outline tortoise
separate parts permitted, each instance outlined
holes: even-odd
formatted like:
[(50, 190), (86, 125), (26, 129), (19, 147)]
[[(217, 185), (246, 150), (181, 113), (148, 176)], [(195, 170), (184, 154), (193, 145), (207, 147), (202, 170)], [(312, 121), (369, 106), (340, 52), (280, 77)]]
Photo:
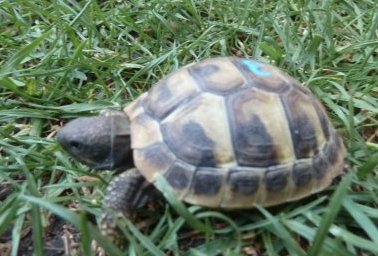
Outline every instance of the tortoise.
[[(342, 173), (346, 151), (341, 139), (328, 117), (322, 105), (310, 91), (296, 80), (273, 66), (250, 59), (233, 57), (218, 57), (204, 60), (196, 64), (188, 65), (173, 72), (120, 111), (103, 111), (99, 116), (78, 118), (70, 122), (57, 133), (58, 142), (76, 159), (96, 169), (119, 169), (125, 171), (113, 179), (108, 187), (104, 202), (104, 208), (128, 216), (135, 209), (143, 206), (155, 193), (154, 183), (159, 175), (163, 176), (179, 199), (188, 203), (212, 208), (231, 209), (251, 208), (258, 204), (262, 206), (271, 206), (300, 199), (324, 189), (330, 185), (333, 179)], [(115, 226), (104, 220), (103, 229)]]

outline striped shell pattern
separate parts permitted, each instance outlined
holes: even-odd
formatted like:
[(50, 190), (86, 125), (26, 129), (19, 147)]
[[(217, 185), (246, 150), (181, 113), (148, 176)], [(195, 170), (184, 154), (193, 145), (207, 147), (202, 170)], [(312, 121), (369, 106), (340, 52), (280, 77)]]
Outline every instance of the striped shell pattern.
[(341, 140), (321, 105), (311, 92), (296, 81), (275, 67), (247, 59), (223, 57), (210, 59), (176, 70), (124, 109), (131, 121), (131, 139), (135, 165), (149, 182), (154, 182), (159, 174), (164, 176), (179, 198), (189, 203), (211, 207), (228, 208), (250, 208), (257, 204), (268, 206), (299, 199), (321, 190), (328, 186), (336, 176), (340, 175), (344, 167), (345, 149)]

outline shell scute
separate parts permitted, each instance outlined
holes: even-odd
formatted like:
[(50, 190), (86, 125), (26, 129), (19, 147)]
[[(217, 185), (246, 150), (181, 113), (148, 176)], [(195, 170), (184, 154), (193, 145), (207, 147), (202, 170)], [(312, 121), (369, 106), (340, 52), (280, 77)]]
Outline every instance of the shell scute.
[(228, 178), (228, 183), (232, 192), (232, 193), (241, 194), (245, 196), (250, 196), (257, 192), (259, 188), (260, 184), (260, 182), (261, 176), (256, 173), (249, 170), (230, 170), (230, 172)]
[(183, 190), (187, 188), (190, 185), (194, 171), (195, 171), (195, 167), (186, 163), (182, 161), (175, 161), (177, 162), (173, 163), (164, 175), (164, 176), (173, 188), (179, 190)]
[(317, 153), (319, 149), (325, 144), (325, 138), (322, 130), (322, 126), (319, 120), (316, 108), (314, 107), (312, 99), (307, 95), (298, 90), (293, 89), (289, 92), (281, 97), (290, 131), (293, 146), (295, 153), (297, 159), (307, 158), (311, 157)]
[(205, 91), (208, 91), (217, 94), (225, 95), (237, 90), (244, 86), (246, 82), (244, 78), (240, 72), (234, 64), (230, 60), (226, 60), (218, 58), (210, 59), (211, 60), (204, 61), (196, 65), (188, 67), (190, 73), (192, 77), (196, 80), (198, 85)]
[(143, 114), (137, 116), (131, 123), (130, 127), (131, 131), (131, 135), (133, 139), (131, 145), (133, 149), (145, 148), (149, 146), (163, 141), (163, 138), (160, 132), (160, 126), (158, 122), (154, 119), (147, 115), (143, 113)]
[(294, 183), (297, 187), (301, 187), (309, 184), (312, 180), (314, 173), (313, 167), (311, 161), (305, 160), (307, 161), (296, 161), (294, 164), (292, 172), (292, 176)]
[(165, 79), (161, 81), (148, 92), (148, 96), (143, 103), (147, 112), (148, 112), (154, 117), (158, 119), (163, 119), (167, 116), (185, 101), (187, 101), (199, 94), (200, 90), (197, 86), (196, 80), (193, 80), (186, 69), (181, 69), (176, 71), (169, 76)]
[(246, 78), (248, 85), (264, 91), (274, 93), (281, 94), (287, 91), (292, 87), (290, 85), (294, 80), (284, 74), (276, 68), (262, 63), (257, 61), (244, 59), (241, 61), (237, 59), (234, 62), (235, 66), (239, 67), (239, 69), (243, 74)]
[(223, 178), (221, 174), (219, 173), (217, 169), (211, 168), (198, 168), (195, 173), (193, 185), (193, 193), (196, 195), (214, 195), (218, 193), (221, 187), (223, 182)]
[(237, 160), (240, 165), (245, 166), (266, 167), (292, 161), (294, 156), (290, 133), (288, 126), (287, 121), (280, 99), (277, 95), (257, 90), (252, 89), (235, 94), (229, 97), (228, 108), (230, 120), (231, 133), (233, 139), (235, 155)]
[(303, 87), (295, 80), (272, 66), (249, 60), (234, 58), (215, 58), (193, 65), (188, 66), (174, 72), (125, 109), (131, 121), (131, 133), (135, 164), (148, 181), (154, 182), (157, 173), (163, 174), (180, 199), (190, 203), (211, 207), (234, 208), (249, 208), (257, 204), (268, 206), (298, 199), (325, 188), (342, 172), (346, 152), (341, 140), (329, 120), (324, 109), (307, 88)]
[(134, 149), (133, 152), (134, 161), (136, 166), (141, 173), (145, 176), (147, 180), (151, 181), (151, 182), (155, 180), (155, 174), (160, 173), (165, 173), (175, 161), (176, 157), (164, 143), (156, 143), (154, 144), (142, 149)]
[(194, 173), (193, 179), (191, 185), (182, 198), (187, 202), (198, 205), (206, 206), (211, 207), (220, 207), (226, 187), (225, 180), (225, 175), (226, 173), (224, 169), (215, 168), (207, 167), (197, 167)]
[(213, 94), (203, 93), (198, 97), (179, 108), (161, 123), (161, 129), (164, 140), (171, 149), (180, 159), (196, 166), (218, 167), (232, 164), (234, 159), (232, 143), (229, 134), (228, 122), (223, 99)]
[(287, 168), (287, 166), (276, 166), (272, 167), (269, 167), (267, 171), (265, 172), (264, 183), (266, 187), (266, 189), (270, 192), (281, 192), (286, 186), (288, 182), (288, 177), (289, 179), (291, 169)]
[(313, 157), (312, 164), (314, 171), (314, 175), (317, 180), (319, 180), (323, 178), (327, 171), (330, 167), (330, 165), (323, 153), (320, 153)]

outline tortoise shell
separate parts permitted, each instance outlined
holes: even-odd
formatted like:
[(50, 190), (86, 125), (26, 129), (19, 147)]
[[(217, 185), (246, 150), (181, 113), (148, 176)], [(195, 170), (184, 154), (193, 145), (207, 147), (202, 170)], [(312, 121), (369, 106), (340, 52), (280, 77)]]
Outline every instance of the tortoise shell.
[(150, 90), (124, 109), (131, 121), (131, 143), (135, 165), (149, 182), (154, 182), (158, 174), (163, 175), (180, 199), (189, 203), (210, 207), (229, 208), (250, 208), (257, 204), (268, 206), (299, 199), (321, 190), (330, 185), (333, 179), (342, 172), (346, 153), (342, 142), (335, 129), (330, 122), (322, 106), (310, 91), (275, 67), (248, 59), (232, 58), (213, 58), (179, 69), (160, 81)]

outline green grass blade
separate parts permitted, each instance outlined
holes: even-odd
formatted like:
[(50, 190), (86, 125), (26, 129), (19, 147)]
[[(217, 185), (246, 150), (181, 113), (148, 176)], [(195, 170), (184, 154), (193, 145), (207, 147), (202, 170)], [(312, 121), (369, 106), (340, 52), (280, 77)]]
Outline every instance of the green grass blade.
[(344, 176), (342, 182), (338, 186), (331, 199), (326, 212), (323, 217), (318, 230), (311, 246), (308, 252), (308, 256), (314, 256), (319, 255), (322, 249), (324, 241), (326, 238), (330, 228), (338, 213), (341, 207), (342, 202), (345, 195), (349, 187), (353, 177), (352, 173), (347, 174), (349, 175)]
[(378, 254), (378, 250), (377, 243), (367, 240), (362, 237), (337, 226), (333, 225), (330, 229), (330, 233), (335, 236), (344, 241), (349, 245), (355, 246), (355, 247), (363, 249), (373, 253), (374, 255)]
[(171, 187), (164, 177), (160, 175), (157, 176), (155, 183), (156, 187), (162, 192), (164, 196), (174, 209), (186, 220), (189, 225), (198, 230), (207, 233), (211, 232), (210, 228), (201, 222), (190, 212), (188, 210), (184, 204), (175, 196), (174, 192), (171, 188)]
[[(7, 77), (1, 77), (0, 75), (0, 86), (9, 90), (10, 91), (23, 98), (26, 100), (29, 100), (33, 102), (44, 103), (45, 101), (41, 99), (34, 97), (26, 93), (20, 89), (18, 87), (13, 80)], [(6, 108), (5, 110), (7, 110)]]
[(16, 67), (27, 57), (37, 48), (39, 44), (49, 36), (50, 32), (50, 30), (48, 30), (39, 37), (15, 53), (15, 55), (2, 65), (1, 69), (0, 70), (0, 78), (1, 78), (8, 75), (18, 68)]
[[(292, 231), (303, 237), (309, 241), (313, 241), (315, 236), (317, 232), (317, 228), (311, 228), (302, 223), (298, 221), (292, 220), (285, 220), (285, 225)], [(327, 238), (323, 241), (323, 246), (321, 252), (318, 254), (321, 255), (325, 254), (326, 255), (331, 254), (336, 251), (337, 251), (339, 256), (351, 256), (355, 255), (351, 253), (346, 250), (342, 247), (341, 247), (339, 241), (338, 243), (335, 239)]]
[(18, 255), (18, 251), (22, 237), (21, 237), (23, 225), (24, 225), (25, 216), (23, 213), (22, 215), (18, 217), (14, 225), (12, 232), (12, 247), (11, 256), (16, 256)]
[(343, 206), (351, 215), (354, 219), (359, 225), (367, 234), (374, 243), (378, 244), (378, 231), (377, 227), (373, 221), (364, 213), (359, 204), (355, 203), (351, 198), (347, 197), (345, 197), (343, 201)]
[(44, 208), (47, 209), (60, 217), (66, 220), (67, 220), (76, 226), (80, 226), (80, 217), (76, 214), (66, 208), (65, 208), (61, 206), (36, 197), (27, 195), (20, 195), (19, 198), (26, 201)]
[(80, 235), (81, 241), (81, 247), (84, 254), (85, 255), (90, 255), (92, 254), (91, 247), (91, 234), (90, 229), (88, 223), (89, 223), (85, 215), (86, 214), (81, 213), (79, 216), (79, 228), (81, 236)]
[(35, 204), (33, 204), (31, 208), (32, 226), (33, 250), (34, 254), (35, 255), (43, 255), (44, 253), (43, 249), (44, 247), (44, 240), (41, 215), (41, 210), (39, 206)]
[(301, 59), (299, 67), (302, 67), (308, 63), (309, 61), (314, 60), (314, 57), (317, 53), (320, 46), (324, 39), (323, 38), (321, 35), (313, 35), (312, 39), (309, 45), (306, 49)]
[(294, 239), (287, 230), (277, 217), (271, 215), (267, 210), (260, 206), (257, 206), (257, 208), (267, 219), (270, 223), (271, 229), (270, 227), (271, 232), (277, 235), (284, 242), (285, 246), (291, 255), (297, 255), (302, 256), (306, 255), (304, 251)]
[(262, 235), (262, 237), (263, 243), (268, 255), (273, 256), (279, 256), (279, 255), (276, 250), (274, 245), (273, 244), (272, 237), (270, 233), (264, 232)]
[[(374, 174), (374, 171), (376, 171), (378, 166), (378, 153), (375, 153), (367, 159), (365, 163), (358, 168), (357, 174), (358, 178), (363, 179), (361, 178), (366, 178), (366, 176), (370, 174)], [(378, 151), (378, 147), (377, 145), (377, 149)]]
[(148, 237), (144, 236), (129, 220), (126, 220), (127, 226), (131, 232), (139, 241), (150, 253), (152, 255), (160, 256), (164, 256), (165, 255), (163, 251), (162, 251), (153, 244)]

